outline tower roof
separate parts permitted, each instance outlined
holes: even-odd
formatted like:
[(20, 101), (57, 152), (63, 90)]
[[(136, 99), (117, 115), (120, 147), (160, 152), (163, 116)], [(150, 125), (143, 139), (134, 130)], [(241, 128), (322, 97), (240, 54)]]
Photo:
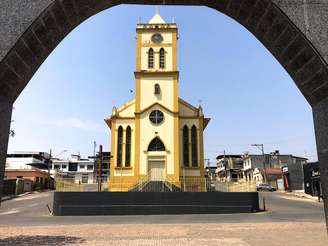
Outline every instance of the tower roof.
[(149, 24), (164, 24), (166, 23), (163, 18), (162, 18), (158, 12), (152, 17), (152, 18), (149, 22)]

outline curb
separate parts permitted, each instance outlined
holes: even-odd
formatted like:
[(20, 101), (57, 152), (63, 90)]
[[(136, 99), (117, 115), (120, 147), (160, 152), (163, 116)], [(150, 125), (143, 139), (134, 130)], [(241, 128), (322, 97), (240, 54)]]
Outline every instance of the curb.
[(22, 197), (26, 195), (32, 194), (32, 192), (28, 192), (21, 194), (17, 195), (13, 195), (2, 197), (1, 202), (14, 199), (17, 198)]
[(5, 196), (1, 198), (1, 202), (7, 201), (10, 200), (21, 197), (32, 194), (41, 193), (49, 191), (50, 190), (45, 190), (43, 191), (33, 191), (27, 192), (17, 195), (15, 195)]
[(282, 193), (285, 194), (288, 196), (292, 196), (297, 198), (310, 200), (316, 202), (320, 203), (318, 202), (318, 198), (304, 193), (287, 192)]

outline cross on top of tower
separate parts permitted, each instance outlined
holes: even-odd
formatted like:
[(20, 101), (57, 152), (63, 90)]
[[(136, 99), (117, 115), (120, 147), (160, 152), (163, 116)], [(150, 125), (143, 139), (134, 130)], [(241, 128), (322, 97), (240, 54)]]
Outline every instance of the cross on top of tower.
[(157, 5), (155, 14), (149, 22), (149, 24), (164, 24), (166, 23), (162, 17), (160, 15), (160, 10), (158, 6)]

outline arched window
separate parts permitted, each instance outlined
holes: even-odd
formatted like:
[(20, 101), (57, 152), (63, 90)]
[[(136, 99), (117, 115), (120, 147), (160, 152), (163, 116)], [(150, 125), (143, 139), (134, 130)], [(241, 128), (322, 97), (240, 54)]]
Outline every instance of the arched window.
[(194, 125), (191, 129), (191, 142), (192, 158), (192, 166), (194, 167), (198, 166), (198, 149), (197, 144), (198, 146), (197, 139), (197, 130), (195, 126)]
[(155, 84), (154, 89), (154, 93), (155, 95), (159, 95), (161, 92), (160, 85), (159, 84)]
[(131, 128), (129, 125), (126, 130), (126, 137), (125, 154), (125, 166), (128, 167), (130, 166), (131, 162)]
[(148, 151), (165, 151), (165, 147), (163, 143), (160, 139), (159, 137), (155, 137), (150, 143), (148, 147)]
[(148, 52), (148, 68), (154, 68), (154, 52), (152, 48), (150, 48)]
[(161, 47), (159, 54), (160, 52), (159, 60), (160, 68), (163, 68), (161, 69), (165, 68), (165, 50), (162, 48)]
[(185, 125), (183, 128), (183, 161), (185, 167), (189, 166), (189, 130), (187, 126)]
[(122, 165), (122, 156), (123, 140), (123, 130), (122, 126), (119, 126), (117, 136), (117, 167), (121, 167)]

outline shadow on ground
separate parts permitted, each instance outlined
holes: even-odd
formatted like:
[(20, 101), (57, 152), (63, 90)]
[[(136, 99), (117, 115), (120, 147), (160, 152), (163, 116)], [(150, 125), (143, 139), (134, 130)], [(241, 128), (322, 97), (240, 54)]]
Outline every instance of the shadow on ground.
[(0, 238), (0, 245), (2, 246), (6, 245), (25, 246), (31, 246), (40, 245), (55, 246), (73, 244), (80, 244), (84, 242), (85, 240), (78, 237), (62, 236), (45, 236), (38, 235), (34, 236), (16, 236), (4, 238)]

